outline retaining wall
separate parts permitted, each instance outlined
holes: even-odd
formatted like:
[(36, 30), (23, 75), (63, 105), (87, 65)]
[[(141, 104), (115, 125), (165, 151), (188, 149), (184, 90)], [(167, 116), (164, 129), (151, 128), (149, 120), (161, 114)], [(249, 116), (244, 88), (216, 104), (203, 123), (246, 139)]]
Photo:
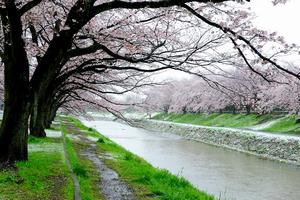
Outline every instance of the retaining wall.
[(146, 129), (154, 131), (160, 131), (172, 133), (179, 135), (185, 138), (199, 141), (210, 144), (224, 147), (255, 155), (262, 157), (276, 160), (295, 164), (300, 166), (300, 138), (292, 137), (278, 136), (270, 134), (257, 133), (253, 131), (240, 130), (236, 129), (222, 128), (216, 128), (183, 124), (168, 122), (152, 120), (140, 120), (135, 122)]

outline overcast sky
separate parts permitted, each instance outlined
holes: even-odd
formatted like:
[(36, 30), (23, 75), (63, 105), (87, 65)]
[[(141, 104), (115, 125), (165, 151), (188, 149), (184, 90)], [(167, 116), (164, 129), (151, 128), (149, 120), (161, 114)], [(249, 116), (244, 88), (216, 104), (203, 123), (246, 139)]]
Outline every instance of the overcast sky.
[(300, 28), (299, 24), (300, 14), (300, 0), (291, 0), (285, 4), (279, 4), (274, 7), (271, 0), (251, 0), (251, 3), (245, 3), (245, 6), (251, 7), (249, 8), (256, 13), (257, 17), (254, 22), (260, 28), (266, 30), (277, 31), (280, 35), (284, 36), (287, 41), (293, 43), (300, 45)]

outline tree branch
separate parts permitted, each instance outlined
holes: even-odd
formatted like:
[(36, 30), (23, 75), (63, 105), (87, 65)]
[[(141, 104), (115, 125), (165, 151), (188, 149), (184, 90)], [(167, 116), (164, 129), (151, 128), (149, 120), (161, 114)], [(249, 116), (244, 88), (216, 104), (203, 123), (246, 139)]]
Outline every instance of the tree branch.
[[(198, 18), (200, 19), (209, 25), (210, 25), (217, 28), (225, 33), (229, 33), (239, 40), (243, 41), (259, 58), (271, 64), (277, 68), (299, 79), (300, 79), (300, 75), (291, 71), (286, 69), (275, 62), (269, 58), (268, 58), (262, 54), (259, 50), (252, 45), (251, 42), (244, 37), (238, 34), (229, 28), (228, 27), (224, 27), (204, 17), (198, 13), (192, 8), (189, 6), (185, 4), (182, 4), (181, 6), (186, 9)], [(230, 38), (233, 43), (235, 41), (231, 38)], [(238, 44), (234, 43), (235, 46), (238, 46), (236, 45)], [(239, 48), (239, 52), (241, 53), (240, 50)], [(245, 60), (245, 57), (242, 58)], [(249, 63), (246, 64), (249, 66)], [(252, 67), (251, 70), (254, 70)], [(242, 54), (241, 54), (242, 56), (244, 55)]]
[(29, 11), (29, 10), (33, 8), (43, 1), (44, 0), (33, 0), (29, 2), (19, 9), (20, 16), (21, 15), (22, 15)]

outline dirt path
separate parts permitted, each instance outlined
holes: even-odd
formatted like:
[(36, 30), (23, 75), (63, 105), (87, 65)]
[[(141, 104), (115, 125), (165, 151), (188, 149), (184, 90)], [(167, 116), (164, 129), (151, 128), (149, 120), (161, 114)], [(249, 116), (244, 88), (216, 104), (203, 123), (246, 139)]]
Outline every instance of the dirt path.
[(107, 167), (104, 163), (99, 157), (96, 152), (96, 145), (94, 144), (90, 144), (90, 147), (86, 149), (85, 155), (88, 159), (92, 161), (97, 168), (99, 173), (101, 174), (101, 182), (99, 186), (103, 194), (107, 200), (131, 200), (136, 199), (134, 195), (132, 190), (121, 180), (120, 179), (118, 174), (113, 170)]
[(121, 180), (118, 174), (104, 163), (104, 157), (98, 154), (96, 147), (96, 142), (91, 140), (84, 136), (80, 130), (71, 123), (64, 123), (68, 128), (70, 134), (76, 135), (76, 138), (79, 138), (81, 142), (87, 144), (87, 147), (83, 150), (82, 155), (91, 160), (98, 170), (98, 174), (101, 180), (98, 185), (99, 189), (106, 200), (135, 200), (136, 198), (133, 192), (125, 182)]

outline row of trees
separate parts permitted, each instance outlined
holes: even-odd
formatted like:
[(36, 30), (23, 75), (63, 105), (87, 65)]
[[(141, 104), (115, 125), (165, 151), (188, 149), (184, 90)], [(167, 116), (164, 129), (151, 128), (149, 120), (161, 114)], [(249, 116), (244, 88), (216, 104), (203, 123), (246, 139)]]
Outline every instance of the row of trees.
[[(149, 112), (173, 112), (180, 113), (191, 112), (195, 113), (204, 112), (233, 112), (231, 113), (241, 112), (249, 114), (254, 113), (263, 114), (277, 111), (300, 114), (300, 83), (298, 79), (291, 77), (287, 77), (277, 71), (273, 71), (272, 78), (273, 81), (269, 82), (258, 76), (250, 70), (246, 68), (235, 68), (228, 74), (217, 74), (212, 75), (210, 80), (200, 79), (197, 77), (193, 77), (188, 80), (179, 80), (170, 82), (167, 84), (162, 85), (155, 89), (151, 88), (145, 91), (144, 107)], [(292, 65), (290, 68), (294, 68)]]
[[(0, 132), (0, 162), (2, 166), (18, 160), (26, 160), (28, 156), (27, 144), (29, 117), (31, 134), (38, 136), (45, 136), (44, 128), (50, 124), (59, 108), (70, 110), (81, 111), (85, 103), (110, 111), (115, 111), (111, 105), (121, 104), (112, 99), (112, 94), (122, 94), (150, 84), (146, 79), (149, 73), (166, 69), (178, 70), (194, 74), (205, 78), (207, 72), (240, 63), (246, 63), (247, 67), (255, 74), (269, 81), (270, 76), (265, 69), (261, 69), (260, 63), (264, 62), (265, 66), (273, 67), (298, 79), (298, 71), (291, 70), (283, 67), (276, 62), (275, 56), (296, 50), (298, 46), (286, 44), (282, 38), (273, 33), (269, 33), (253, 28), (249, 19), (251, 15), (248, 10), (237, 8), (232, 11), (232, 1), (222, 0), (193, 0), (126, 1), (114, 0), (110, 1), (102, 0), (0, 0), (0, 39), (1, 43), (0, 50), (4, 97), (4, 112)], [(263, 53), (268, 46), (267, 54)], [(281, 0), (273, 3), (285, 2)]]

